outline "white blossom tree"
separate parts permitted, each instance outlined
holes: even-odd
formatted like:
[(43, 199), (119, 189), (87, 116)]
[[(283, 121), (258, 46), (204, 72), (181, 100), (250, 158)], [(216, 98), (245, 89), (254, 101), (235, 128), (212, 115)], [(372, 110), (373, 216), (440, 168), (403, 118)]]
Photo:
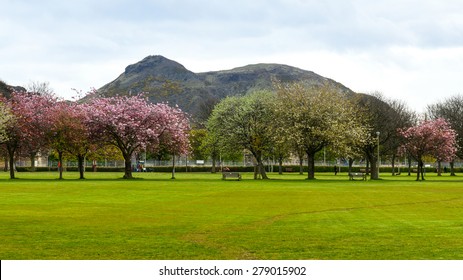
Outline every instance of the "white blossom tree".
[(8, 136), (6, 130), (9, 122), (12, 121), (13, 117), (13, 116), (10, 111), (4, 103), (0, 102), (0, 143), (4, 143), (8, 138)]
[(365, 126), (360, 118), (356, 107), (346, 96), (339, 93), (336, 89), (329, 85), (317, 86), (307, 86), (303, 82), (286, 84), (276, 83), (278, 105), (276, 107), (278, 119), (281, 123), (278, 134), (284, 137), (296, 147), (305, 151), (308, 158), (308, 179), (315, 179), (315, 154), (320, 151), (325, 147), (329, 147), (336, 155), (347, 157), (356, 153), (355, 147), (359, 143), (365, 142), (367, 138), (368, 127)]

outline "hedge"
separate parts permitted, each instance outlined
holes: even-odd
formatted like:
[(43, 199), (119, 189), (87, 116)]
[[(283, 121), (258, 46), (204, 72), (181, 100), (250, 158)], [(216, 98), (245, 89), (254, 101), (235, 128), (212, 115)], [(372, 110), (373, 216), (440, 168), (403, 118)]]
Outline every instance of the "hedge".
[[(211, 172), (212, 168), (209, 166), (176, 166), (175, 171), (178, 172)], [(146, 172), (154, 172), (167, 173), (172, 172), (172, 166), (158, 166), (156, 167), (148, 167)], [(230, 171), (235, 172), (254, 172), (254, 166), (232, 166), (234, 167), (229, 167)], [(124, 172), (124, 167), (97, 167), (97, 172)], [(283, 173), (298, 173), (301, 168), (297, 165), (293, 165), (287, 166), (286, 164), (283, 168)], [(334, 173), (334, 166), (315, 166), (315, 172)], [(36, 167), (34, 172), (39, 172), (58, 171), (57, 167)], [(380, 173), (392, 173), (392, 167), (380, 167)], [(30, 167), (17, 167), (17, 172), (28, 172), (32, 171)], [(348, 166), (339, 166), (339, 172), (348, 172)], [(77, 167), (66, 167), (66, 171), (76, 172), (78, 171)], [(425, 168), (427, 173), (432, 173), (437, 171), (434, 167)], [(360, 169), (365, 169), (365, 167), (352, 167), (352, 172), (360, 172)], [(279, 165), (273, 165), (273, 172), (279, 172)], [(408, 168), (401, 167), (400, 170), (403, 173), (408, 173)], [(86, 167), (85, 172), (93, 172), (92, 167)], [(455, 168), (455, 172), (463, 172), (463, 167), (459, 168)], [(308, 167), (303, 165), (303, 172), (308, 172)], [(270, 171), (271, 167), (266, 165), (266, 171)], [(220, 173), (220, 167), (216, 167), (216, 171)], [(396, 166), (395, 170), (398, 170)]]

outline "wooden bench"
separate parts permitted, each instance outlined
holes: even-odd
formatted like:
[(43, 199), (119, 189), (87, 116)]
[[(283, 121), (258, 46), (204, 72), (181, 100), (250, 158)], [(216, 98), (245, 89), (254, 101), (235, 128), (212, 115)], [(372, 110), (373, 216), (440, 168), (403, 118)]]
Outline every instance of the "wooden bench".
[(349, 173), (349, 180), (354, 180), (354, 178), (361, 178), (362, 180), (366, 180), (366, 173), (360, 172), (353, 172)]
[(241, 181), (241, 174), (237, 172), (222, 172), (222, 180), (226, 180), (227, 176), (229, 178), (237, 178), (239, 182), (240, 179)]
[(293, 172), (293, 169), (291, 168), (285, 168), (285, 172)]

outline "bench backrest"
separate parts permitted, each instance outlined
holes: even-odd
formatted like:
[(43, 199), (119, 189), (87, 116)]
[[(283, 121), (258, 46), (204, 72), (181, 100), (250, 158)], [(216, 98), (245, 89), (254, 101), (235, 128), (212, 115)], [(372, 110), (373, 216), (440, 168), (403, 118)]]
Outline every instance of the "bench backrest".
[(239, 177), (240, 175), (239, 173), (233, 172), (223, 172), (223, 176), (224, 175), (228, 177)]

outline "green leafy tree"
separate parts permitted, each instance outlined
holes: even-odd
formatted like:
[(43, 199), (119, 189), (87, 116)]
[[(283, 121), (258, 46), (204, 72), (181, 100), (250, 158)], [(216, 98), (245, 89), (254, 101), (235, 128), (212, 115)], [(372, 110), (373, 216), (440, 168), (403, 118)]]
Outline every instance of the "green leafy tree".
[(206, 126), (207, 128), (207, 133), (206, 137), (203, 142), (201, 148), (212, 160), (212, 164), (211, 173), (216, 173), (216, 166), (224, 148), (221, 144), (221, 138), (219, 134), (220, 133), (219, 128), (220, 124), (212, 120), (209, 120)]
[(270, 92), (261, 91), (240, 97), (228, 97), (218, 104), (213, 111), (208, 121), (208, 128), (216, 141), (217, 146), (224, 147), (229, 151), (246, 149), (252, 154), (256, 161), (257, 165), (254, 178), (268, 179), (263, 163), (263, 157), (265, 152), (270, 151), (273, 145), (274, 133), (271, 128), (274, 121), (274, 112), (272, 104), (275, 96)]
[(207, 153), (205, 149), (203, 144), (206, 140), (207, 136), (207, 130), (202, 128), (198, 129), (192, 129), (190, 132), (189, 138), (191, 147), (191, 155), (193, 159), (198, 160), (203, 160), (207, 158)]
[(371, 129), (367, 136), (367, 141), (360, 147), (367, 161), (367, 168), (370, 164), (371, 175), (371, 179), (379, 179), (378, 166), (378, 147), (380, 151), (380, 155), (392, 157), (390, 158), (394, 164), (398, 149), (403, 143), (403, 138), (398, 136), (398, 129), (411, 126), (416, 122), (414, 113), (409, 110), (405, 104), (399, 101), (387, 99), (379, 91), (371, 94), (358, 94), (354, 100), (361, 111), (361, 118)]

